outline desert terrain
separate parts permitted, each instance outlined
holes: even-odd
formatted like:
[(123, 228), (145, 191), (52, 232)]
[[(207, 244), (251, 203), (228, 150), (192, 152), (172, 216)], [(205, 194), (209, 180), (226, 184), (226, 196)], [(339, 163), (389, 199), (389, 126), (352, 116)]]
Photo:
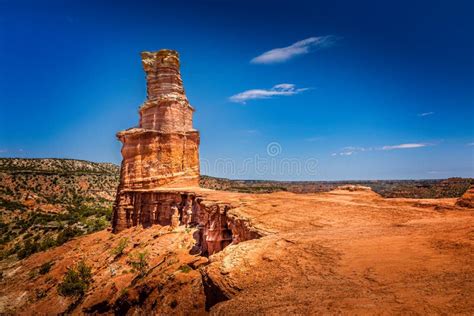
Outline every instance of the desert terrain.
[[(455, 198), (431, 199), (384, 198), (367, 188), (350, 186), (324, 193), (300, 194), (285, 192), (254, 194), (197, 189), (197, 194), (209, 203), (226, 203), (231, 205), (226, 216), (245, 220), (248, 228), (257, 232), (260, 237), (230, 245), (207, 258), (193, 251), (195, 228), (153, 226), (147, 229), (134, 227), (115, 234), (105, 230), (76, 238), (56, 248), (34, 254), (21, 261), (4, 260), (1, 264), (2, 276), (0, 298), (0, 312), (8, 314), (55, 314), (62, 313), (151, 314), (286, 314), (474, 314), (474, 209), (457, 206)], [(81, 297), (58, 296), (58, 288), (68, 268), (82, 260), (91, 270), (90, 285)], [(141, 270), (133, 263), (140, 253), (145, 255), (146, 268)], [(49, 262), (50, 269), (40, 269)]]
[(147, 99), (139, 108), (139, 125), (116, 133), (122, 147), (122, 167), (107, 163), (54, 159), (0, 159), (1, 256), (0, 261), (0, 314), (39, 315), (73, 314), (158, 315), (220, 314), (224, 315), (341, 314), (474, 314), (474, 219), (472, 179), (410, 180), (326, 182), (290, 182), (230, 180), (201, 176), (199, 156), (200, 133), (193, 126), (194, 109), (187, 99), (181, 78), (179, 52), (166, 49), (154, 52), (141, 52), (142, 64), (146, 74)]

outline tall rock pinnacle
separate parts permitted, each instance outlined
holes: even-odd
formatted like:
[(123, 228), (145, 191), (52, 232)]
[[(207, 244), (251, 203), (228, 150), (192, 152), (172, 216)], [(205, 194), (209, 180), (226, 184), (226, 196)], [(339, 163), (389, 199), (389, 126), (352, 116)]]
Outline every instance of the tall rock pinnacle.
[(172, 50), (161, 50), (157, 52), (142, 52), (142, 59), (143, 66), (146, 73), (147, 85), (147, 100), (140, 109), (140, 127), (165, 132), (183, 132), (193, 130), (192, 125), (192, 115), (194, 110), (190, 105), (185, 94), (179, 69), (179, 57), (177, 52)]
[(141, 54), (143, 67), (146, 73), (147, 85), (147, 96), (148, 100), (156, 99), (165, 96), (170, 96), (173, 94), (185, 97), (182, 81), (179, 68), (180, 68), (179, 56), (177, 52), (172, 50), (161, 50), (157, 52), (144, 52)]
[(114, 211), (114, 230), (121, 229), (120, 219), (127, 214), (126, 208), (133, 207), (137, 208), (136, 201), (130, 201), (132, 191), (151, 191), (168, 187), (193, 187), (199, 185), (199, 132), (193, 128), (192, 120), (194, 109), (189, 103), (185, 94), (179, 69), (179, 56), (177, 52), (172, 50), (161, 50), (156, 52), (142, 52), (142, 61), (147, 81), (147, 99), (140, 108), (139, 112), (140, 116), (139, 127), (131, 128), (117, 133), (117, 137), (123, 143), (122, 152), (123, 158), (121, 168), (120, 181)]

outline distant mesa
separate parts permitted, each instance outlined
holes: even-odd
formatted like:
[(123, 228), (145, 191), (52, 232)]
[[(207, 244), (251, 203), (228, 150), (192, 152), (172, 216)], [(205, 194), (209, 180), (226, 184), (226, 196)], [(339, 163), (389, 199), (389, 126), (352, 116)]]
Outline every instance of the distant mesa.
[(462, 197), (457, 200), (456, 205), (461, 207), (470, 208), (474, 208), (474, 185), (471, 185), (467, 191), (462, 195)]
[(346, 185), (342, 185), (337, 187), (336, 190), (341, 190), (353, 192), (356, 191), (372, 191), (372, 188), (368, 186), (358, 185), (353, 185), (350, 184)]

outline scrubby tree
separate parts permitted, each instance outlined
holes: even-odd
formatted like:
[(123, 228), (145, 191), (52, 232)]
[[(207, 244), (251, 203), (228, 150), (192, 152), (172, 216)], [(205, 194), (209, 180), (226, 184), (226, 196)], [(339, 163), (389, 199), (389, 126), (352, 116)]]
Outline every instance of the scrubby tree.
[(138, 276), (141, 277), (145, 276), (146, 273), (149, 265), (147, 259), (148, 261), (148, 256), (147, 252), (140, 252), (133, 255), (131, 255), (128, 261), (128, 263), (132, 268), (138, 272)]
[(119, 256), (123, 255), (124, 251), (128, 244), (128, 238), (121, 238), (117, 246), (112, 250), (112, 255), (116, 256), (114, 257), (116, 258), (121, 257)]
[(92, 280), (91, 268), (86, 265), (84, 261), (80, 261), (77, 265), (69, 268), (64, 276), (63, 280), (58, 286), (58, 293), (63, 296), (67, 296), (78, 297), (83, 296), (87, 290)]

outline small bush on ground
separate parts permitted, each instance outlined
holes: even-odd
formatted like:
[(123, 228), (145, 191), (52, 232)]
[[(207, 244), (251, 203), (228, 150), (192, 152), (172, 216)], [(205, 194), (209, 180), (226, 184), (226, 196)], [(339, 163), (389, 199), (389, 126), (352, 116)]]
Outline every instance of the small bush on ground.
[(61, 245), (65, 243), (71, 239), (82, 234), (82, 232), (80, 229), (73, 227), (68, 227), (59, 233), (56, 239), (56, 243), (57, 245)]
[(48, 235), (41, 241), (40, 248), (41, 251), (44, 251), (48, 249), (56, 246), (56, 240), (52, 237)]
[(29, 239), (27, 239), (24, 244), (23, 248), (20, 249), (17, 253), (17, 255), (19, 259), (23, 259), (37, 252), (39, 248), (39, 244), (37, 242), (33, 242)]
[(179, 269), (181, 272), (186, 273), (190, 272), (192, 269), (189, 265), (185, 264), (186, 265), (182, 265)]
[(84, 263), (84, 261), (80, 261), (76, 266), (68, 268), (63, 280), (58, 286), (58, 293), (62, 296), (74, 296), (76, 297), (83, 296), (87, 290), (92, 280), (91, 268)]
[(131, 255), (128, 261), (128, 263), (132, 268), (138, 272), (138, 277), (143, 277), (146, 273), (149, 265), (147, 259), (148, 261), (148, 256), (147, 252), (140, 252), (133, 255)]
[(41, 265), (38, 271), (41, 275), (43, 275), (49, 272), (53, 264), (53, 261), (49, 261)]
[(10, 201), (3, 198), (0, 198), (0, 208), (2, 208), (9, 211), (13, 211), (17, 210), (24, 211), (26, 210), (26, 207), (21, 203), (17, 201)]
[(124, 249), (127, 247), (128, 243), (128, 238), (121, 238), (117, 246), (112, 250), (112, 255), (113, 255), (117, 258), (121, 256), (124, 252)]

